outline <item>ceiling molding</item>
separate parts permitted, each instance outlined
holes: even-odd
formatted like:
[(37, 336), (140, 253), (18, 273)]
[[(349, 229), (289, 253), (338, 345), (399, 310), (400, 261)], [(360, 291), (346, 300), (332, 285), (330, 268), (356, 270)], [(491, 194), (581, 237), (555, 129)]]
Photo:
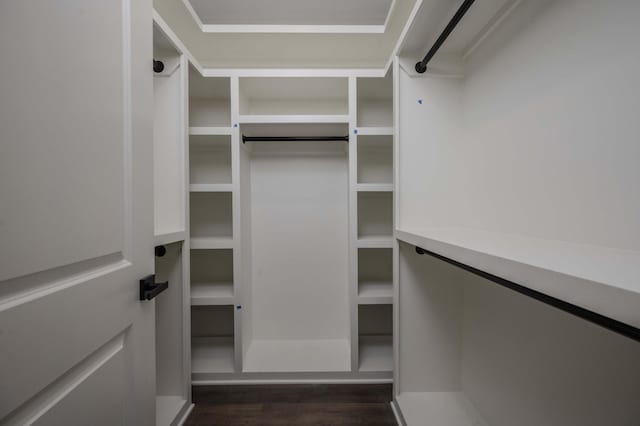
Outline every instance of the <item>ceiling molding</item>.
[(386, 32), (390, 18), (394, 11), (397, 0), (392, 0), (385, 18), (384, 24), (380, 25), (298, 25), (280, 24), (276, 25), (270, 24), (204, 24), (198, 14), (193, 7), (190, 0), (182, 0), (186, 8), (199, 28), (201, 32), (208, 33), (292, 33), (319, 34), (381, 34)]

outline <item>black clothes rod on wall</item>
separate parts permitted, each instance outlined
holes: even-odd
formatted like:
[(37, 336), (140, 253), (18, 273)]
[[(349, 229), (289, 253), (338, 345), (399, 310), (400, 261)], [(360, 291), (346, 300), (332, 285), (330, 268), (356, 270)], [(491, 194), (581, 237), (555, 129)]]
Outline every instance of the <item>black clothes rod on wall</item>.
[(416, 246), (415, 249), (418, 254), (422, 255), (426, 254), (440, 260), (481, 277), (521, 294), (551, 306), (605, 328), (635, 341), (640, 342), (640, 329), (611, 318), (551, 296), (513, 282), (465, 264), (431, 251)]
[(419, 73), (423, 73), (426, 71), (428, 63), (446, 40), (450, 34), (464, 16), (475, 0), (465, 0), (456, 12), (452, 18), (431, 48), (425, 56), (422, 61), (416, 63), (415, 70)]
[(349, 142), (349, 136), (317, 136), (319, 137), (311, 136), (279, 136), (257, 137), (253, 137), (242, 135), (242, 143), (251, 142), (278, 142), (282, 141), (286, 142), (305, 141), (338, 141)]

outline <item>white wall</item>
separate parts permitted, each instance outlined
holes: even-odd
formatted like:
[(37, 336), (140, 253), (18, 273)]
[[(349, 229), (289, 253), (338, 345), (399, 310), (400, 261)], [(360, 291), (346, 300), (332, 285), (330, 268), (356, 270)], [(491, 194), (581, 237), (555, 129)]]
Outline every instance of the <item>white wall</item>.
[(305, 143), (283, 143), (253, 144), (251, 163), (251, 215), (252, 263), (251, 294), (253, 339), (349, 339), (348, 275), (348, 196), (347, 157), (343, 143)]
[(467, 65), (466, 78), (457, 80), (428, 77), (411, 78), (401, 71), (400, 172), (400, 227), (461, 226), (613, 247), (640, 250), (640, 199), (637, 188), (640, 177), (640, 121), (637, 117), (640, 106), (640, 87), (637, 83), (640, 66), (638, 50), (640, 2), (629, 0), (603, 2), (598, 0), (526, 1), (474, 53)]

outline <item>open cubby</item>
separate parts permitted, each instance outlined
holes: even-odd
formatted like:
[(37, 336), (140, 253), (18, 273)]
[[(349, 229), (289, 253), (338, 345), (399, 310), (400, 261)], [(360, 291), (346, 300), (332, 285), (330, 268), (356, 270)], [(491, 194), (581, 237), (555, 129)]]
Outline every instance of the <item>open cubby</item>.
[(357, 79), (357, 127), (391, 127), (393, 124), (393, 82), (391, 70), (384, 78), (371, 78), (369, 77)]
[(211, 305), (224, 303), (228, 303), (233, 297), (233, 250), (229, 249), (197, 249), (191, 251), (191, 301), (192, 305)]
[(232, 182), (231, 155), (231, 136), (227, 135), (190, 135), (190, 184), (227, 184)]
[(229, 373), (234, 372), (234, 306), (229, 304), (224, 306), (192, 306), (191, 311), (192, 347), (192, 373)]
[(284, 77), (247, 77), (240, 79), (240, 114), (245, 115), (348, 115), (348, 78)]
[(191, 127), (229, 127), (231, 123), (230, 90), (230, 79), (221, 77), (203, 77), (195, 68), (190, 68), (189, 81), (189, 121)]
[(393, 182), (393, 136), (389, 135), (380, 136), (376, 135), (360, 135), (357, 139), (357, 179), (358, 183), (370, 183), (377, 184)]
[(358, 239), (387, 239), (392, 237), (393, 231), (393, 194), (390, 192), (358, 192)]
[(393, 267), (392, 263), (393, 259), (391, 248), (358, 248), (358, 296), (362, 298), (392, 298)]
[(211, 192), (203, 193), (190, 193), (190, 217), (191, 237), (194, 239), (232, 239), (232, 193), (228, 192), (215, 193)]
[(359, 371), (391, 371), (393, 367), (392, 333), (393, 325), (392, 314), (393, 310), (391, 304), (378, 304), (374, 305), (358, 305), (358, 328), (359, 350)]

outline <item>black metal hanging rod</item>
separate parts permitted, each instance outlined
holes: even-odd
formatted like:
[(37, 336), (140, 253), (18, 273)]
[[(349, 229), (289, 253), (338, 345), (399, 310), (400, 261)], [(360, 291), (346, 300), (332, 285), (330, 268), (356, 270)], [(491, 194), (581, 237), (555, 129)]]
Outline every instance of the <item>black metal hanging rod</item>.
[(415, 69), (419, 73), (424, 73), (426, 70), (429, 62), (457, 25), (464, 16), (475, 0), (465, 0), (456, 12), (452, 18), (431, 48), (425, 56), (422, 61), (416, 63)]
[(612, 331), (633, 340), (640, 342), (640, 329), (611, 318), (551, 296), (513, 282), (436, 253), (417, 246), (414, 248), (418, 254), (422, 255), (426, 254), (440, 260), (481, 277), (521, 294), (551, 306)]
[(349, 136), (263, 136), (254, 136), (254, 137), (242, 135), (242, 143), (251, 142), (278, 142), (283, 141), (287, 142), (304, 141), (338, 141), (349, 142)]

